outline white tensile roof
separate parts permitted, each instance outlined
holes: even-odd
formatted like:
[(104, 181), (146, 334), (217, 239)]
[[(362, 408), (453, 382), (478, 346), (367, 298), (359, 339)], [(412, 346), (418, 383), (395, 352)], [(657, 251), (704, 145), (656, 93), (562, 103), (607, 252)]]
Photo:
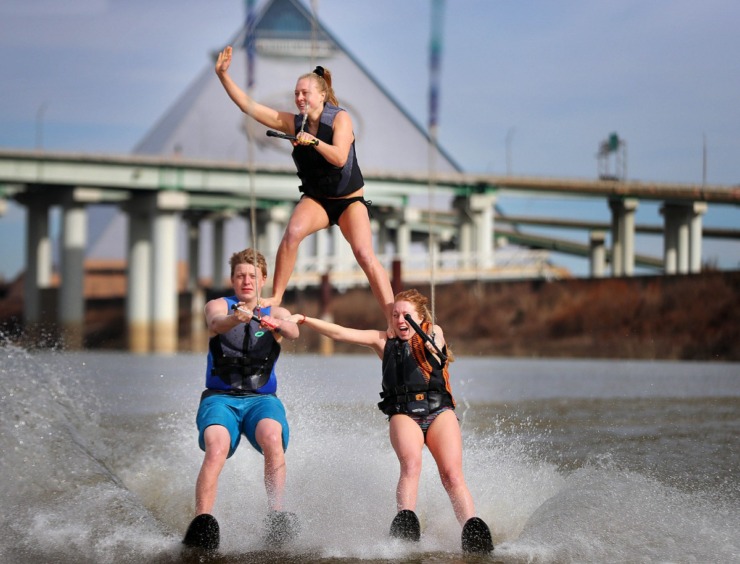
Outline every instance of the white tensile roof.
[[(332, 74), (334, 87), (340, 106), (349, 111), (353, 121), (358, 161), (363, 172), (384, 173), (425, 172), (429, 170), (429, 138), (426, 132), (331, 34), (318, 22), (314, 22), (311, 14), (299, 0), (267, 0), (255, 20), (254, 86), (251, 91), (254, 99), (276, 109), (294, 111), (293, 91), (297, 78), (318, 64), (328, 68)], [(267, 137), (263, 126), (244, 116), (226, 94), (210, 64), (137, 145), (133, 153), (159, 155), (178, 154), (184, 158), (244, 162), (251, 160), (254, 165), (294, 167), (290, 157), (291, 145), (286, 141)], [(230, 43), (235, 48), (230, 73), (234, 80), (246, 89), (247, 76), (246, 24), (236, 34)], [(460, 171), (459, 166), (442, 150), (438, 148), (433, 167), (439, 172)], [(248, 149), (246, 132), (253, 138), (252, 148)]]

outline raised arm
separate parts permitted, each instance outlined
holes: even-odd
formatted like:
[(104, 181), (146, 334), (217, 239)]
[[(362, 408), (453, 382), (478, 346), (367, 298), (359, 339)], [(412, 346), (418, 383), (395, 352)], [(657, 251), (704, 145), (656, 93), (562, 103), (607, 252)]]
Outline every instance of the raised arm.
[(268, 128), (275, 129), (291, 135), (295, 134), (293, 114), (278, 111), (256, 102), (234, 82), (228, 72), (232, 59), (232, 47), (228, 46), (219, 55), (215, 67), (215, 71), (223, 86), (230, 98), (243, 112)]
[(381, 360), (387, 339), (385, 331), (352, 329), (316, 318), (306, 316), (302, 314), (293, 314), (290, 319), (298, 325), (303, 325), (312, 329), (319, 333), (328, 337), (334, 340), (368, 347), (374, 350)]

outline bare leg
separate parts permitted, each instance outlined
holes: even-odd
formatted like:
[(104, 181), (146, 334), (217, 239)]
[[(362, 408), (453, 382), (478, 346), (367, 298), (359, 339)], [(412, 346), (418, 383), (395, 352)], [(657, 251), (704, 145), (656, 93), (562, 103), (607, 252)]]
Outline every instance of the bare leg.
[(442, 483), (450, 498), (458, 522), (463, 526), (468, 519), (475, 516), (474, 502), (465, 482), (462, 466), (462, 438), (458, 422), (454, 411), (446, 411), (437, 416), (429, 428), (426, 439), (427, 445), (437, 464)]
[(283, 296), (294, 268), (300, 243), (309, 235), (329, 226), (328, 218), (325, 211), (317, 202), (309, 198), (302, 198), (296, 206), (292, 214), (287, 227), (277, 251), (275, 270), (273, 280), (273, 297), (263, 301), (265, 305), (279, 306), (282, 302)]
[(366, 206), (361, 202), (355, 202), (348, 207), (339, 219), (339, 226), (345, 238), (350, 245), (358, 263), (366, 275), (372, 291), (381, 308), (387, 321), (390, 334), (392, 334), (392, 313), (394, 297), (388, 274), (375, 255), (372, 244), (372, 235), (370, 223)]
[(206, 449), (204, 459), (196, 483), (196, 516), (204, 513), (211, 514), (215, 503), (217, 493), (218, 479), (227, 457), (230, 446), (230, 436), (227, 429), (220, 425), (211, 425), (204, 431), (204, 437)]
[(276, 421), (271, 419), (262, 419), (257, 425), (255, 434), (257, 442), (260, 446), (264, 455), (264, 477), (269, 509), (277, 511), (282, 509), (284, 491), (286, 480), (286, 468), (282, 438), (282, 425)]
[(424, 438), (420, 427), (408, 416), (401, 414), (393, 415), (390, 421), (389, 430), (391, 443), (400, 463), (400, 475), (396, 492), (397, 511), (408, 509), (414, 511), (416, 507), (419, 481), (422, 465), (422, 451), (424, 443)]

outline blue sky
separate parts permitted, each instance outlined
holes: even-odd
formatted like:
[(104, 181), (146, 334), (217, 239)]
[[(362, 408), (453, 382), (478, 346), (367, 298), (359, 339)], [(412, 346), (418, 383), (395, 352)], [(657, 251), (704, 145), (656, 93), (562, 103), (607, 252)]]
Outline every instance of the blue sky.
[[(740, 34), (740, 3), (733, 0), (518, 0), (448, 0), (444, 14), (439, 141), (466, 171), (588, 178), (597, 176), (597, 144), (615, 130), (627, 143), (627, 175), (630, 179), (701, 183), (704, 141), (707, 149), (707, 183), (728, 185), (740, 183)], [(0, 147), (34, 148), (40, 141), (47, 150), (127, 153), (205, 66), (210, 66), (209, 53), (222, 48), (243, 23), (244, 0), (73, 0), (2, 0), (0, 10)], [(427, 121), (428, 59), (430, 0), (317, 0), (319, 19), (420, 124)], [(602, 201), (577, 202), (538, 198), (510, 198), (500, 203), (508, 213), (538, 215), (560, 208), (565, 216), (608, 221), (608, 206)], [(13, 205), (0, 222), (0, 276), (13, 277), (23, 265), (17, 235), (24, 222), (23, 210)], [(730, 269), (740, 267), (740, 243), (706, 242), (703, 255)], [(738, 228), (738, 208), (710, 207), (704, 224)], [(640, 205), (637, 222), (657, 224), (662, 221), (656, 206)], [(662, 242), (656, 237), (644, 239), (642, 251), (660, 256)]]

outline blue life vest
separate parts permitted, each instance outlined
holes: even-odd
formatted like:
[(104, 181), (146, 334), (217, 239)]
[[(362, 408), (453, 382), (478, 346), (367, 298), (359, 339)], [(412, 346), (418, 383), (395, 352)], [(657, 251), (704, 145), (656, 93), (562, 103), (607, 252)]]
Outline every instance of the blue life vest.
[[(275, 365), (281, 350), (280, 344), (269, 330), (260, 327), (258, 322), (253, 320), (246, 324), (242, 323), (225, 333), (216, 335), (210, 339), (206, 376), (206, 389), (236, 394), (247, 394), (251, 393), (272, 394), (277, 392), (277, 377), (275, 371)], [(235, 296), (221, 298), (226, 301), (229, 309), (240, 300)], [(270, 307), (261, 310), (262, 314), (269, 315)]]

